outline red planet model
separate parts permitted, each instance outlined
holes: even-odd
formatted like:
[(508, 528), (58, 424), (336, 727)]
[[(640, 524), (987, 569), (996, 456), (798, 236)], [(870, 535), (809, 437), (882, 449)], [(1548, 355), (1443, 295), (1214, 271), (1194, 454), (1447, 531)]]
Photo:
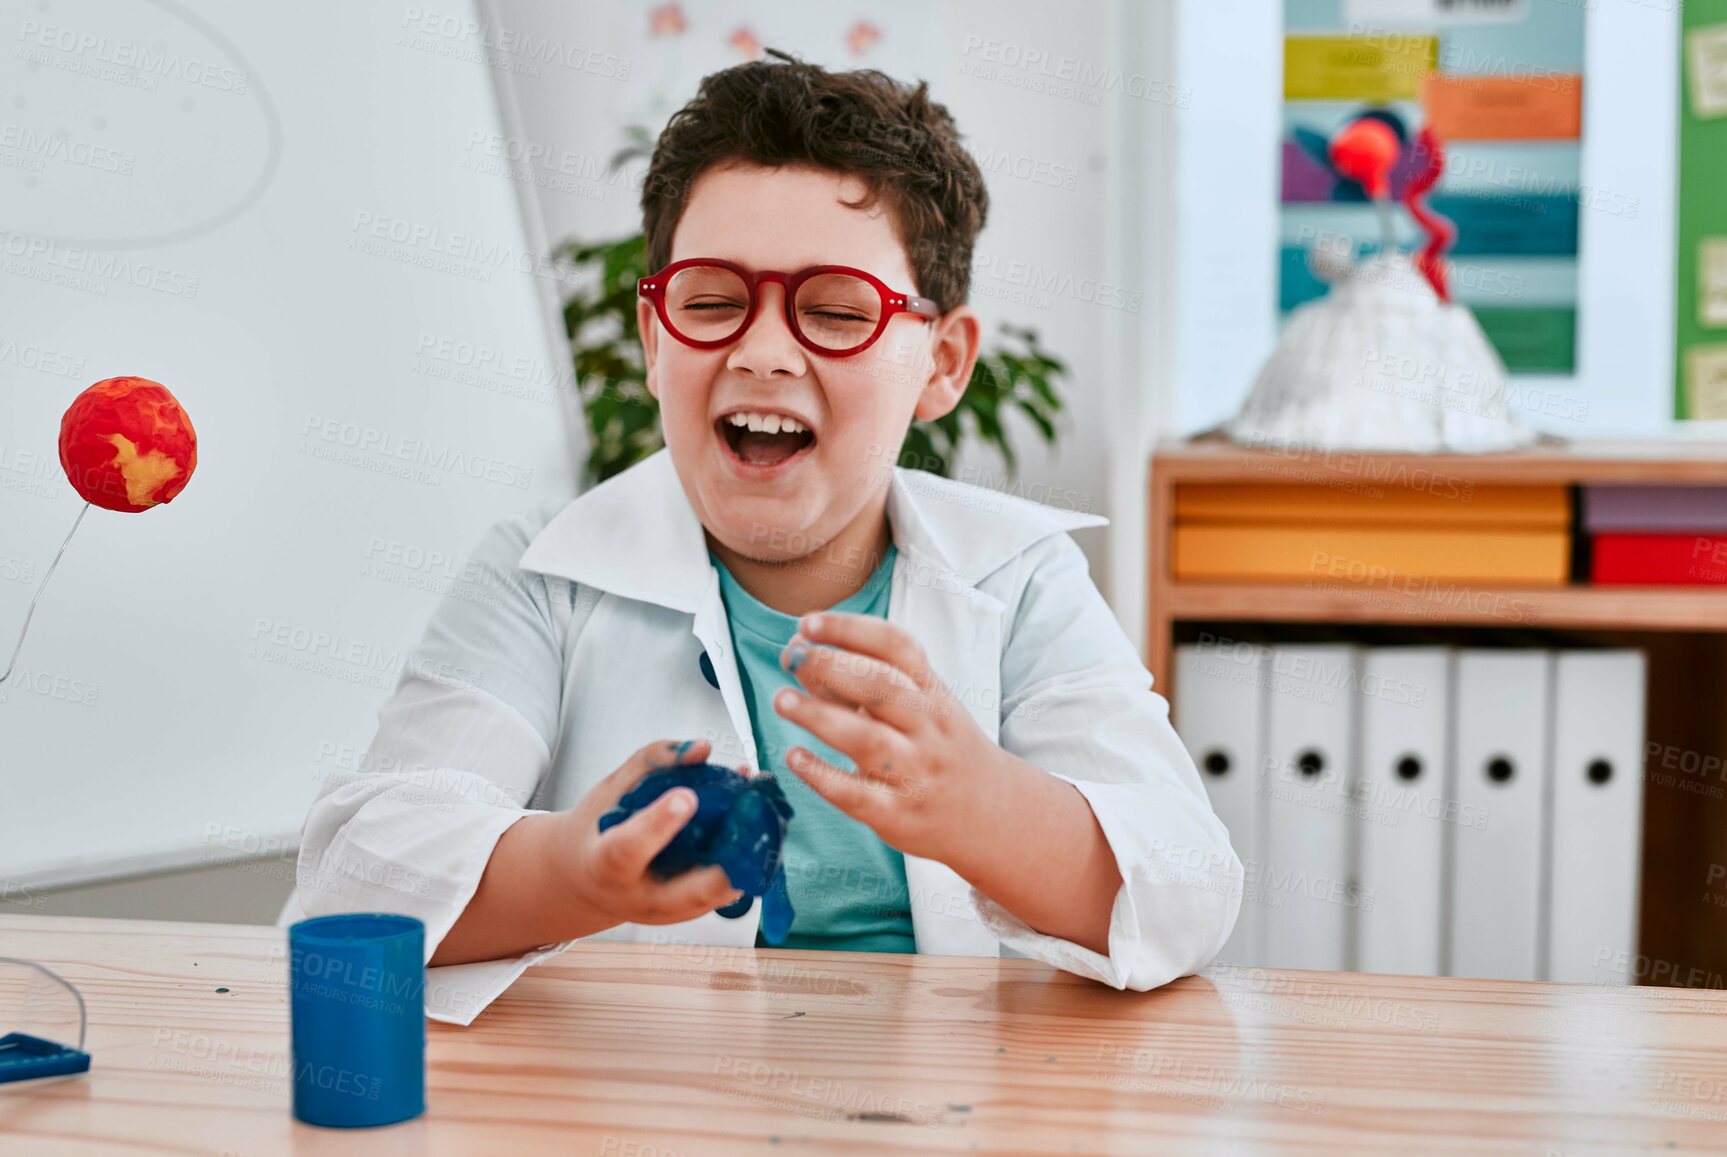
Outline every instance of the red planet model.
[[(126, 375), (98, 381), (76, 397), (63, 415), (59, 440), (59, 459), (70, 484), (87, 503), (117, 512), (137, 513), (169, 502), (183, 490), (197, 465), (196, 435), (188, 417), (171, 392), (155, 381)], [(0, 686), (8, 680), (15, 669), (34, 611), (63, 553), (90, 507), (86, 504), (78, 514), (30, 602), (8, 665), (0, 673)]]
[(112, 511), (137, 513), (171, 501), (186, 485), (195, 468), (197, 457), (196, 435), (186, 413), (165, 386), (145, 378), (126, 376), (101, 380), (82, 392), (68, 408), (62, 420), (59, 444), (60, 462), (71, 484), (88, 502)]

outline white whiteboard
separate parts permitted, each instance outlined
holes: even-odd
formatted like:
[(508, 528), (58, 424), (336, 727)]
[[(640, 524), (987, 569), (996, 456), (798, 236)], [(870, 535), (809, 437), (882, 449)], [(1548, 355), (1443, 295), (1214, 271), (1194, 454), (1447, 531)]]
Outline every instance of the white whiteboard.
[(0, 689), (0, 892), (239, 857), (294, 838), (319, 783), (363, 751), (406, 652), (482, 531), (496, 520), (572, 491), (585, 446), (555, 322), (556, 287), (524, 188), (474, 165), (470, 142), (502, 131), (495, 79), (468, 0), (451, 0), (429, 25), (404, 6), (85, 0), (0, 3), (9, 57), (0, 86), (0, 670), (40, 577), (82, 506), (58, 467), (55, 442), (63, 409), (90, 382), (125, 373), (156, 379), (178, 394), (201, 439), (197, 473), (174, 503), (135, 516), (90, 510), (42, 599), (13, 680)]

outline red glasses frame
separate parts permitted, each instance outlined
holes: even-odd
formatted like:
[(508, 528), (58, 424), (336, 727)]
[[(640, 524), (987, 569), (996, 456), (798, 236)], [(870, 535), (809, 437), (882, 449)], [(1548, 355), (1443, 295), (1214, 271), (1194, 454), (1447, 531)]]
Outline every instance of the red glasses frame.
[[(771, 270), (753, 271), (723, 259), (691, 258), (668, 264), (657, 273), (638, 280), (638, 295), (649, 299), (666, 331), (688, 347), (711, 350), (732, 344), (748, 330), (756, 315), (760, 301), (760, 285), (777, 282), (782, 287), (787, 325), (796, 339), (809, 350), (824, 357), (845, 357), (858, 354), (876, 342), (894, 317), (904, 312), (928, 321), (938, 319), (942, 312), (933, 300), (893, 290), (866, 271), (842, 265), (815, 265), (792, 273)], [(846, 274), (863, 280), (877, 291), (881, 299), (881, 311), (875, 330), (863, 341), (845, 350), (835, 350), (819, 345), (806, 336), (798, 322), (793, 305), (799, 287), (810, 278), (825, 274)], [(747, 286), (748, 300), (745, 314), (736, 332), (724, 339), (696, 340), (681, 333), (669, 318), (665, 305), (665, 289), (671, 278), (685, 268), (718, 267), (738, 275)]]

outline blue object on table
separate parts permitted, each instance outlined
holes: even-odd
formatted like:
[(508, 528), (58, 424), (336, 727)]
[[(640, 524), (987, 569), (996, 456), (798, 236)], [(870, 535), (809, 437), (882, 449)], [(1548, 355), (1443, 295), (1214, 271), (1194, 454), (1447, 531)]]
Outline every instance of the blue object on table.
[(297, 922), (289, 929), (291, 1020), (294, 1117), (308, 1124), (332, 1127), (361, 1127), (391, 1124), (418, 1117), (424, 1110), (426, 1024), (424, 1012), (425, 969), (424, 928), (420, 920), (396, 914), (361, 913), (323, 916)]
[(598, 820), (601, 833), (635, 815), (674, 787), (687, 787), (697, 795), (697, 811), (649, 865), (658, 876), (668, 879), (699, 865), (720, 865), (731, 883), (745, 895), (736, 903), (716, 910), (723, 917), (736, 919), (748, 913), (756, 896), (762, 897), (761, 928), (764, 938), (775, 945), (783, 941), (795, 917), (785, 883), (780, 851), (793, 810), (772, 774), (746, 776), (730, 769), (702, 761), (649, 772)]
[(0, 1083), (85, 1072), (90, 1068), (91, 1058), (87, 1052), (17, 1031), (0, 1038)]
[(91, 1057), (84, 1049), (87, 1026), (87, 1011), (82, 995), (76, 987), (53, 970), (35, 961), (11, 957), (0, 957), (0, 964), (27, 968), (39, 973), (66, 990), (75, 1002), (78, 1015), (78, 1038), (76, 1048), (40, 1036), (20, 1031), (11, 1032), (0, 1038), (0, 1083), (5, 1083), (87, 1072), (91, 1065)]

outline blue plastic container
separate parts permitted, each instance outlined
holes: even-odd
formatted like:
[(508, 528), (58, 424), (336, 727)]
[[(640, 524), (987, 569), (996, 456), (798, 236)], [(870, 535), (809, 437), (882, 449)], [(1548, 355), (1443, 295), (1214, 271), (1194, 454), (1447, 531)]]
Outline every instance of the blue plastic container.
[(426, 1025), (424, 1011), (425, 972), (424, 927), (420, 920), (398, 914), (336, 914), (300, 921), (289, 928), (290, 986), (294, 1116), (307, 1124), (330, 1127), (365, 1127), (391, 1124), (415, 1118), (424, 1111)]

